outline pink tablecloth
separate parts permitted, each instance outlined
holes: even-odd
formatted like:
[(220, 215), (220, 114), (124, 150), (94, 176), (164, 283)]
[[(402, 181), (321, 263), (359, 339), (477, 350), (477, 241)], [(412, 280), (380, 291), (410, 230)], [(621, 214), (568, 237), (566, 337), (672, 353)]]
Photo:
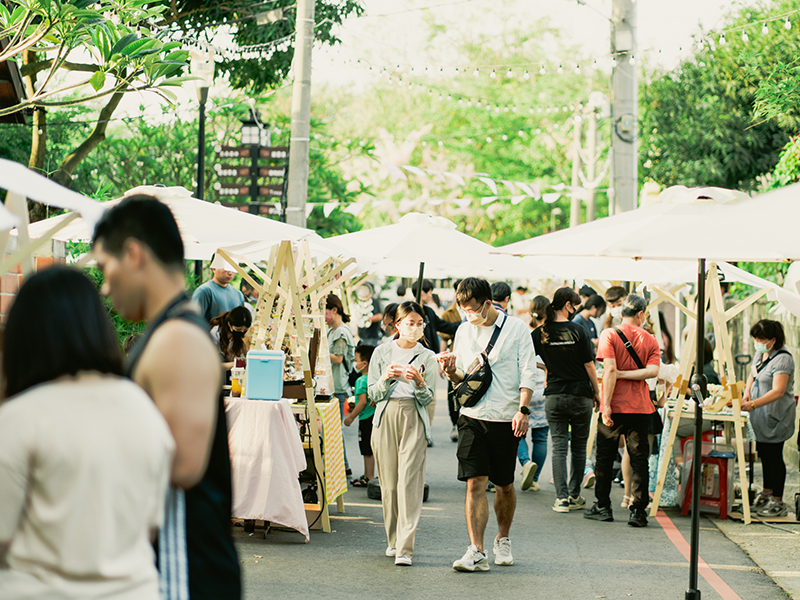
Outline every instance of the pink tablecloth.
[(232, 468), (233, 500), (233, 518), (258, 519), (294, 529), (304, 534), (308, 542), (309, 532), (298, 476), (307, 466), (298, 430), (288, 400), (268, 401), (237, 399), (225, 400)]

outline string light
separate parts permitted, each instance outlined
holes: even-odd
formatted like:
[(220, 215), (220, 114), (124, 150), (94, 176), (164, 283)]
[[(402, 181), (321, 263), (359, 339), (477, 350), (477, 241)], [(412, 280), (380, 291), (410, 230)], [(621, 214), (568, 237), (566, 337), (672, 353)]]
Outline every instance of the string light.
[(581, 70), (580, 69), (580, 65), (576, 65), (575, 70), (575, 74), (580, 75)]
[(791, 23), (788, 17), (787, 16), (785, 23), (784, 22), (784, 27), (786, 30), (790, 30), (791, 28)]
[(635, 65), (635, 58), (632, 54), (629, 60), (629, 64), (631, 65)]
[(546, 71), (545, 72), (545, 67), (543, 65), (540, 67), (539, 74), (541, 75), (545, 75)]
[(490, 74), (490, 78), (495, 79), (496, 77), (496, 73), (494, 69), (493, 69)]
[(724, 34), (723, 33), (719, 39), (719, 43), (721, 46), (726, 44), (726, 39)]
[(473, 76), (477, 78), (478, 76), (479, 78), (480, 73), (478, 68), (476, 68), (473, 73)]
[(508, 78), (512, 78), (513, 76), (513, 74), (511, 68), (509, 68), (506, 74), (507, 79)]
[(743, 32), (741, 37), (742, 41), (746, 43), (749, 42), (749, 38), (746, 32)]
[(528, 71), (526, 69), (524, 72), (523, 78), (524, 80), (528, 80), (530, 79), (530, 75)]
[(557, 72), (558, 74), (562, 74), (563, 73), (563, 69), (561, 65), (559, 65), (558, 69), (557, 67)]
[(769, 33), (769, 29), (766, 22), (763, 25), (762, 30), (762, 34), (766, 35)]

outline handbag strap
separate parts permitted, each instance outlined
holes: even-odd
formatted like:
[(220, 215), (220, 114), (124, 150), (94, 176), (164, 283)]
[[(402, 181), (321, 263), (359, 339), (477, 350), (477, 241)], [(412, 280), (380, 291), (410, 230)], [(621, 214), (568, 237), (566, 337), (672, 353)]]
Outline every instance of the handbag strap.
[(509, 316), (505, 316), (501, 324), (497, 328), (496, 326), (494, 330), (487, 346), (483, 353), (487, 359), (498, 339), (502, 329), (505, 323)]
[(773, 355), (769, 357), (758, 365), (756, 367), (756, 374), (760, 373), (767, 365), (772, 359), (782, 354), (790, 354), (788, 351), (782, 348), (777, 352)]
[(645, 367), (632, 345), (632, 344), (618, 327), (613, 328), (619, 336), (623, 343), (625, 347), (633, 359), (639, 369), (644, 369)]

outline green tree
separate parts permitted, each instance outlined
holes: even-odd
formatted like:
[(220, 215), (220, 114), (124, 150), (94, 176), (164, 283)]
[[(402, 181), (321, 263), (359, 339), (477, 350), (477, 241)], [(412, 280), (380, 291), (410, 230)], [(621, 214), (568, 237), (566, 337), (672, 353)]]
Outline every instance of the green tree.
[(679, 184), (690, 186), (712, 185), (749, 191), (759, 187), (759, 178), (770, 172), (777, 164), (782, 149), (796, 130), (798, 115), (795, 102), (798, 91), (795, 48), (800, 41), (800, 32), (795, 24), (786, 30), (783, 18), (776, 17), (800, 9), (799, 0), (781, 0), (762, 7), (741, 8), (723, 24), (724, 36), (718, 33), (698, 38), (698, 50), (671, 72), (656, 71), (644, 79), (640, 91), (640, 177), (651, 179), (665, 186)]

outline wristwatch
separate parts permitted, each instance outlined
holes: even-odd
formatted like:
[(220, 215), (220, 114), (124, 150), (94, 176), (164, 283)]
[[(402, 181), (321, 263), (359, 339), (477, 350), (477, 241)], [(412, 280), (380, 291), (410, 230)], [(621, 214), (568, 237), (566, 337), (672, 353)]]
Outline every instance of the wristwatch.
[(523, 405), (519, 407), (519, 412), (524, 415), (528, 415), (530, 414), (530, 410), (528, 406)]

